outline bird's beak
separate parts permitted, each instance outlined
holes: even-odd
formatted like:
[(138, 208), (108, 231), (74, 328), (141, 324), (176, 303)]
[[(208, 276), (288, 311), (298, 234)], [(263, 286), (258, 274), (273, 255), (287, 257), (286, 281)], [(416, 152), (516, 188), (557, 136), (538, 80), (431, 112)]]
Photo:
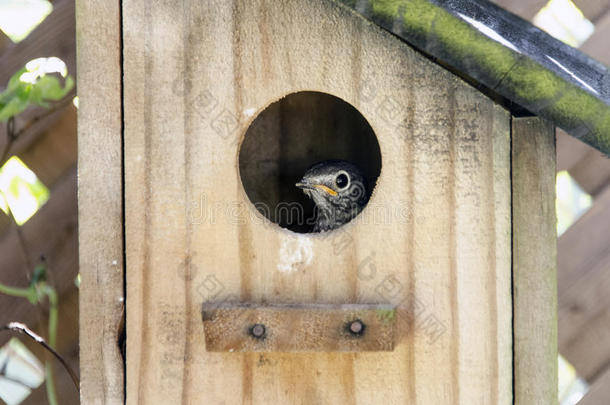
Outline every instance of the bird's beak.
[(295, 186), (304, 190), (311, 190), (318, 189), (323, 191), (333, 196), (337, 196), (337, 192), (326, 186), (321, 184), (313, 184), (301, 182), (297, 182)]

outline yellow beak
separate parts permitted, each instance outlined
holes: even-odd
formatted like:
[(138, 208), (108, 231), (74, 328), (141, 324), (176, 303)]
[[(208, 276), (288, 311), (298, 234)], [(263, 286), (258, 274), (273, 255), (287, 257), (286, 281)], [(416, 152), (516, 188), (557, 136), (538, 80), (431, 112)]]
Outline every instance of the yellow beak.
[(324, 191), (333, 196), (336, 196), (337, 194), (338, 193), (325, 185), (317, 184), (313, 186)]
[(330, 188), (324, 185), (320, 184), (314, 184), (302, 183), (300, 182), (295, 184), (297, 187), (305, 189), (309, 188), (310, 189), (317, 188), (324, 191), (329, 194), (333, 196), (337, 196), (337, 192)]

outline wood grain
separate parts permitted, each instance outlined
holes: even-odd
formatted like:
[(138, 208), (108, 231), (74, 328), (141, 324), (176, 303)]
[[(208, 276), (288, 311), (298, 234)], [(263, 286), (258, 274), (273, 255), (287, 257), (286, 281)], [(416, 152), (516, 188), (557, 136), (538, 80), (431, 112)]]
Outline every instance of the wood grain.
[[(206, 346), (206, 351), (211, 352), (343, 352), (392, 351), (394, 347), (394, 327), (396, 319), (396, 312), (394, 306), (375, 304), (371, 305), (361, 304), (328, 305), (322, 304), (270, 305), (261, 305), (253, 303), (204, 303), (202, 313)], [(356, 330), (350, 331), (353, 322), (357, 323)], [(258, 336), (253, 329), (259, 327)]]
[[(183, 2), (130, 0), (123, 2), (125, 58), (125, 174), (127, 289), (127, 404), (205, 403), (284, 404), (456, 404), (461, 403), (512, 404), (512, 370), (510, 244), (510, 120), (507, 112), (455, 77), (414, 52), (402, 42), (335, 3), (324, 0)], [(338, 231), (319, 235), (297, 235), (260, 220), (243, 190), (238, 169), (238, 152), (242, 137), (256, 113), (288, 93), (306, 90), (328, 92), (352, 104), (364, 115), (378, 137), (382, 155), (382, 171), (371, 200), (359, 217)], [(206, 352), (200, 316), (201, 302), (212, 299), (277, 303), (390, 303), (397, 306), (396, 345), (393, 353), (318, 353), (268, 354)], [(287, 271), (278, 263), (292, 260), (292, 252), (301, 252), (312, 261), (293, 260)]]
[(78, 171), (79, 261), (81, 278), (80, 301), (80, 342), (82, 349), (80, 359), (81, 383), (81, 404), (118, 404), (124, 402), (124, 364), (119, 349), (124, 302), (123, 275), (122, 160), (121, 71), (120, 2), (92, 1), (83, 0), (76, 3), (78, 70), (78, 88), (80, 100), (78, 115)]
[(537, 117), (529, 118), (513, 118), (512, 131), (512, 162), (513, 280), (514, 380), (515, 404), (557, 404), (557, 278), (555, 196), (555, 147), (554, 128), (550, 123)]

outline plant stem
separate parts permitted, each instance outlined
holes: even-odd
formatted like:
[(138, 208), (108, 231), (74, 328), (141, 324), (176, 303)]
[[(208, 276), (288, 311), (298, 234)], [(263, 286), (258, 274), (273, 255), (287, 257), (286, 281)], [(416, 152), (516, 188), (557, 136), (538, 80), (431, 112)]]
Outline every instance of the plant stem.
[(58, 300), (56, 291), (50, 286), (45, 286), (45, 294), (47, 295), (49, 302), (49, 326), (48, 324), (49, 332), (49, 345), (54, 349), (56, 349), (56, 337), (57, 333), (58, 313)]
[(35, 291), (31, 288), (24, 288), (10, 287), (0, 283), (0, 293), (16, 297), (21, 297), (26, 298), (31, 301), (34, 296), (35, 298)]
[(51, 361), (47, 360), (45, 366), (46, 382), (46, 386), (47, 398), (49, 402), (49, 405), (58, 405), (55, 387), (53, 370)]
[[(51, 286), (45, 286), (44, 290), (44, 294), (48, 297), (49, 303), (48, 339), (50, 347), (55, 350), (56, 348), (56, 341), (58, 317), (58, 300), (56, 291)], [(47, 396), (49, 401), (49, 405), (58, 405), (54, 380), (53, 365), (50, 357), (47, 353), (46, 366), (45, 365), (46, 376), (46, 384)]]

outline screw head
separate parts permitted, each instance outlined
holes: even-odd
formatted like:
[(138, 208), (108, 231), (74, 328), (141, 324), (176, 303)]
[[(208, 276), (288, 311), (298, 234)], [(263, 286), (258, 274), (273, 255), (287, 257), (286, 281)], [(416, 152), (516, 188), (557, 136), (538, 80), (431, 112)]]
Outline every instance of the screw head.
[(261, 324), (254, 324), (250, 329), (250, 334), (255, 338), (260, 339), (264, 338), (266, 333), (266, 329), (265, 325)]
[(358, 336), (362, 335), (364, 333), (365, 325), (361, 320), (355, 320), (351, 322), (350, 322), (348, 326), (348, 328), (349, 332), (353, 335)]

